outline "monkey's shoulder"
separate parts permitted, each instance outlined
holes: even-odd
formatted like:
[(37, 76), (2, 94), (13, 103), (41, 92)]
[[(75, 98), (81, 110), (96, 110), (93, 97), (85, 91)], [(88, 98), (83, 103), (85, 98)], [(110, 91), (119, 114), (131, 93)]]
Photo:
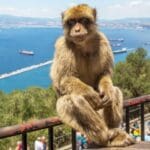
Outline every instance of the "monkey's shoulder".
[(99, 34), (100, 42), (101, 44), (105, 44), (110, 45), (109, 41), (105, 34), (102, 32), (97, 33)]
[(103, 64), (109, 64), (107, 63), (113, 64), (114, 58), (113, 54), (109, 41), (106, 36), (103, 32), (99, 32), (100, 46), (100, 54), (102, 55), (99, 55), (104, 57), (101, 58), (101, 62), (105, 63)]
[(56, 51), (57, 49), (61, 49), (66, 47), (66, 41), (64, 36), (60, 36), (56, 41), (55, 43), (55, 47)]

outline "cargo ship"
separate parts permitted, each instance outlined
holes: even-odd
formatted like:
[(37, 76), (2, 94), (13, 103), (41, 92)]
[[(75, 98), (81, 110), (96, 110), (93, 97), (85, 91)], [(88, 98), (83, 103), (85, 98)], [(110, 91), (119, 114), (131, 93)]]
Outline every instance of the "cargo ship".
[(114, 50), (113, 52), (114, 54), (119, 53), (126, 53), (127, 52), (127, 48), (123, 48), (120, 50)]
[(33, 51), (25, 50), (20, 50), (19, 53), (21, 54), (28, 55), (32, 55), (33, 57), (34, 53)]

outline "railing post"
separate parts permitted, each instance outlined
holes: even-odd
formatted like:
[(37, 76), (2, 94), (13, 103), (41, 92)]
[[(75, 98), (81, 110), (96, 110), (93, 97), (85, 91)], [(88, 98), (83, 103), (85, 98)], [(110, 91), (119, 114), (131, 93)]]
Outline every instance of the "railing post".
[(53, 127), (49, 127), (48, 130), (48, 138), (49, 136), (48, 140), (48, 144), (49, 150), (54, 150), (54, 144), (53, 146), (54, 139), (53, 135), (54, 137), (53, 131)]
[(27, 133), (23, 133), (22, 136), (22, 144), (23, 150), (27, 150)]
[(141, 103), (141, 140), (144, 141), (145, 139), (145, 130), (144, 117), (144, 103)]
[(76, 132), (73, 128), (72, 131), (72, 150), (76, 150)]
[(130, 109), (129, 105), (127, 108), (126, 106), (126, 132), (129, 133), (129, 109), (130, 111), (129, 107)]

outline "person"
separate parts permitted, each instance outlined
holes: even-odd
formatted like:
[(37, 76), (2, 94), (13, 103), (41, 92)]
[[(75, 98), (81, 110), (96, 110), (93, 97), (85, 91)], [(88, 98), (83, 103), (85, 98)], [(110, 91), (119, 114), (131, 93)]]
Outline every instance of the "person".
[(150, 122), (148, 122), (146, 127), (145, 134), (145, 141), (150, 141)]
[(43, 147), (43, 145), (41, 137), (38, 137), (34, 144), (34, 150), (44, 150)]
[(46, 144), (46, 138), (47, 137), (43, 136), (42, 135), (41, 140), (43, 144), (43, 150), (46, 150), (47, 145)]
[(135, 128), (139, 128), (138, 120), (137, 122), (136, 120), (133, 124), (134, 129)]
[(17, 145), (15, 149), (16, 150), (22, 150), (22, 142), (21, 141), (17, 141)]
[(89, 147), (88, 146), (87, 139), (86, 138), (82, 133), (78, 132), (77, 131), (76, 138), (77, 142), (77, 146), (79, 150), (85, 148)]
[(137, 140), (135, 141), (140, 141), (141, 139), (140, 135), (141, 137), (141, 131), (139, 125), (139, 124), (136, 120), (133, 124), (132, 131), (133, 137)]

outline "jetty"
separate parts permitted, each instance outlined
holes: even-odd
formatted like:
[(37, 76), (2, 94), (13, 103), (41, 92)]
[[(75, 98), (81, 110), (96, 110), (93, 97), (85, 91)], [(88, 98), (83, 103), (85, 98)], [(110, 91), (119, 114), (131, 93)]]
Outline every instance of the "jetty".
[(54, 61), (51, 60), (49, 61), (48, 61), (34, 65), (23, 68), (13, 71), (9, 73), (5, 73), (0, 75), (0, 79), (8, 78), (8, 77), (20, 74), (24, 72), (25, 72), (38, 68), (52, 63)]

